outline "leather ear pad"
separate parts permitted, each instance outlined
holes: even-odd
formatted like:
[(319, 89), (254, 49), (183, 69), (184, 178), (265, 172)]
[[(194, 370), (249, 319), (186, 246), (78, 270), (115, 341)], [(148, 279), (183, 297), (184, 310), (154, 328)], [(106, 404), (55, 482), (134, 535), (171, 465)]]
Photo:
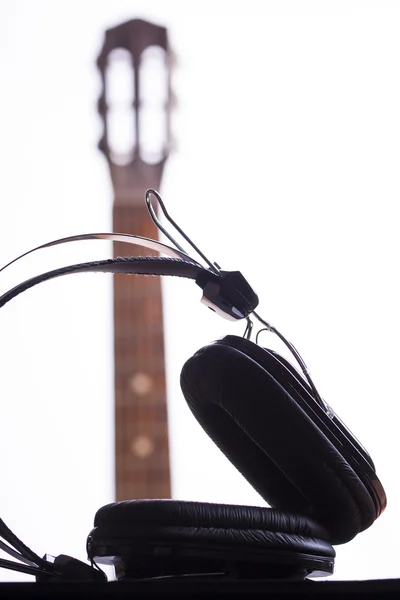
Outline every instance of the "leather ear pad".
[(271, 506), (312, 517), (322, 524), (329, 533), (331, 543), (336, 544), (347, 542), (360, 532), (370, 526), (378, 515), (371, 495), (360, 478), (337, 447), (333, 444), (280, 383), (258, 362), (234, 346), (234, 336), (229, 336), (229, 343), (217, 342), (202, 349), (185, 363), (181, 376), (181, 386), (189, 406), (199, 423), (229, 459), (249, 482)]
[(88, 538), (88, 554), (93, 557), (96, 552), (96, 547), (103, 545), (124, 545), (129, 548), (132, 543), (142, 545), (147, 543), (197, 546), (213, 548), (229, 548), (250, 551), (277, 551), (287, 553), (302, 553), (317, 557), (335, 558), (335, 551), (327, 540), (328, 534), (321, 526), (310, 518), (289, 514), (279, 510), (266, 508), (168, 500), (130, 500), (107, 505), (98, 510), (95, 516), (94, 527)]

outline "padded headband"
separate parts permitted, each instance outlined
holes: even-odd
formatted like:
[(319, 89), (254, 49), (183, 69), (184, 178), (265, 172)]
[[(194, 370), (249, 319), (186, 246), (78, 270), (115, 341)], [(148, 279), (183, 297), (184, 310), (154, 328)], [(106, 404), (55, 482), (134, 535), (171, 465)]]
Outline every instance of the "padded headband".
[(239, 272), (230, 272), (205, 268), (196, 261), (191, 258), (183, 251), (145, 237), (126, 234), (95, 233), (91, 234), (78, 235), (60, 239), (41, 245), (21, 255), (1, 268), (0, 272), (22, 258), (38, 250), (70, 242), (97, 239), (130, 243), (141, 247), (158, 251), (170, 257), (138, 256), (121, 257), (77, 264), (53, 270), (34, 277), (16, 286), (0, 297), (0, 308), (16, 296), (30, 288), (42, 282), (65, 275), (86, 272), (94, 272), (151, 275), (165, 275), (183, 277), (196, 280), (197, 285), (203, 289), (203, 296), (202, 301), (214, 311), (231, 320), (246, 318), (258, 305), (258, 297), (244, 278)]
[(27, 280), (8, 291), (0, 297), (0, 308), (16, 296), (42, 282), (66, 275), (80, 273), (97, 272), (117, 274), (166, 275), (189, 278), (196, 280), (196, 278), (202, 270), (202, 268), (190, 263), (179, 259), (159, 257), (146, 257), (121, 257), (114, 259), (108, 259), (77, 264), (64, 267), (47, 272)]

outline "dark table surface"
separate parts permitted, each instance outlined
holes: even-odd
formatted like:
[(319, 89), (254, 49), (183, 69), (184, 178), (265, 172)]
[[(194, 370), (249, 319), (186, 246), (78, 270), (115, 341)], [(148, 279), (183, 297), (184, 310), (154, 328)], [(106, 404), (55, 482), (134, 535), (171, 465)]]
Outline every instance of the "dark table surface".
[(208, 581), (192, 579), (169, 580), (163, 579), (142, 582), (124, 581), (103, 583), (77, 582), (62, 582), (0, 583), (0, 598), (43, 599), (85, 598), (90, 599), (120, 599), (131, 598), (136, 600), (141, 598), (190, 597), (204, 598), (217, 597), (237, 597), (250, 598), (254, 597), (283, 598), (295, 597), (302, 598), (328, 598), (332, 600), (338, 598), (400, 598), (400, 579), (334, 582), (322, 581), (283, 582), (275, 581)]

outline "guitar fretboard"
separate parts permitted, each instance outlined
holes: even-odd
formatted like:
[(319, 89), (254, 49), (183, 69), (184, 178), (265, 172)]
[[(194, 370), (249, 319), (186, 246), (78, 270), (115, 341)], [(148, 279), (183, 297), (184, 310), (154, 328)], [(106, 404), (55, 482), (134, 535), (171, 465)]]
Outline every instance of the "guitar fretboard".
[[(115, 407), (116, 469), (116, 500), (140, 498), (170, 498), (170, 474), (164, 354), (164, 346), (161, 283), (159, 277), (115, 275), (114, 280)], [(113, 231), (123, 233), (132, 233), (156, 239), (157, 232), (148, 215), (141, 196), (140, 202), (127, 205), (115, 202)], [(114, 256), (126, 255), (127, 245), (115, 243)], [(146, 250), (143, 254), (152, 253)]]

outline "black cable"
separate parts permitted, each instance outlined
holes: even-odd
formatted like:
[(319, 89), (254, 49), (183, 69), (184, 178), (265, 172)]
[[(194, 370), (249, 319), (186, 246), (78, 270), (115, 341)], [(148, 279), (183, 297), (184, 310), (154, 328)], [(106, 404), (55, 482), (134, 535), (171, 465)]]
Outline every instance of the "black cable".
[(30, 566), (37, 566), (36, 563), (26, 558), (7, 544), (3, 542), (0, 539), (0, 549), (14, 558)]
[(40, 567), (47, 568), (46, 562), (21, 541), (8, 527), (0, 517), (0, 535), (21, 554), (21, 555)]
[(4, 568), (6, 569), (24, 573), (29, 575), (33, 575), (35, 576), (39, 575), (43, 577), (43, 576), (47, 576), (51, 577), (54, 575), (51, 573), (43, 570), (39, 568), (29, 566), (17, 563), (4, 559), (0, 559), (0, 568)]

